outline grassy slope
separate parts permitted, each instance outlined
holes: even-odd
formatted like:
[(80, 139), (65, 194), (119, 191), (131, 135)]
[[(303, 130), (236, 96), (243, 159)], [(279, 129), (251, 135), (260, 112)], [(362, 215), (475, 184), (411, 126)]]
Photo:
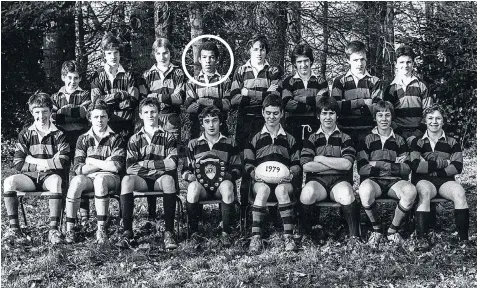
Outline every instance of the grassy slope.
[[(85, 231), (86, 240), (74, 245), (53, 247), (47, 243), (47, 202), (28, 198), (26, 206), (30, 224), (24, 231), (33, 238), (33, 245), (25, 248), (9, 248), (2, 241), (2, 278), (1, 283), (3, 287), (47, 286), (52, 287), (150, 287), (167, 286), (206, 287), (232, 287), (255, 286), (269, 287), (284, 286), (314, 286), (318, 287), (345, 286), (390, 287), (477, 287), (477, 249), (464, 249), (451, 245), (449, 241), (454, 227), (452, 206), (447, 204), (438, 208), (440, 222), (445, 230), (435, 234), (436, 244), (430, 253), (415, 253), (385, 245), (374, 251), (364, 247), (350, 251), (342, 239), (343, 235), (337, 240), (331, 240), (322, 247), (305, 243), (297, 253), (282, 253), (280, 236), (272, 226), (268, 230), (270, 235), (267, 249), (259, 256), (249, 256), (246, 251), (248, 241), (239, 238), (231, 248), (222, 250), (216, 239), (219, 214), (216, 208), (207, 207), (204, 216), (204, 241), (199, 250), (186, 243), (182, 234), (179, 249), (171, 252), (164, 251), (160, 243), (161, 238), (145, 231), (147, 211), (144, 200), (136, 200), (136, 210), (135, 228), (140, 239), (138, 250), (122, 251), (115, 248), (98, 248), (94, 243), (94, 216), (90, 222), (91, 226)], [(477, 235), (477, 213), (475, 209), (477, 202), (476, 176), (477, 172), (477, 155), (466, 155), (461, 181), (467, 189), (469, 204), (471, 208), (471, 235)], [(327, 227), (336, 227), (338, 223), (338, 211), (322, 210), (322, 220)], [(7, 227), (8, 222), (4, 208), (2, 208), (1, 231)], [(2, 180), (13, 172), (2, 162)], [(119, 227), (116, 217), (109, 228), (112, 236)], [(390, 220), (393, 207), (385, 205), (386, 219)], [(111, 207), (112, 215), (118, 216), (117, 203), (113, 201)], [(163, 220), (156, 226), (159, 230), (163, 228)], [(152, 232), (157, 230), (153, 225)]]

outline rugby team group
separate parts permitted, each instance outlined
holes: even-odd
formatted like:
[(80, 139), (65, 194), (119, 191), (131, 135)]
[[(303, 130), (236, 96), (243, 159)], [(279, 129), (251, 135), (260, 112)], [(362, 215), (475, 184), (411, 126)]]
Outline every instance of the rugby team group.
[[(49, 191), (49, 241), (54, 244), (78, 242), (79, 230), (78, 211), (82, 220), (89, 215), (89, 203), (81, 197), (82, 193), (94, 191), (97, 224), (96, 239), (99, 244), (110, 243), (107, 231), (110, 191), (119, 193), (123, 232), (114, 244), (122, 249), (133, 246), (134, 191), (162, 191), (165, 228), (162, 239), (167, 250), (178, 246), (174, 228), (178, 182), (178, 150), (182, 127), (180, 113), (183, 105), (191, 120), (190, 139), (185, 150), (187, 161), (182, 170), (182, 179), (188, 182), (186, 201), (190, 238), (186, 241), (200, 241), (199, 230), (200, 200), (220, 200), (222, 223), (221, 242), (226, 248), (232, 242), (237, 180), (241, 179), (240, 202), (245, 205), (251, 201), (252, 233), (249, 250), (256, 254), (263, 249), (262, 230), (268, 200), (278, 202), (278, 212), (282, 218), (284, 250), (297, 250), (294, 234), (295, 225), (300, 222), (300, 232), (309, 237), (320, 237), (314, 213), (318, 202), (326, 200), (338, 202), (349, 229), (348, 245), (368, 245), (376, 248), (383, 240), (402, 244), (399, 228), (407, 214), (414, 210), (416, 227), (416, 247), (421, 250), (431, 249), (429, 231), (431, 199), (437, 196), (453, 201), (458, 241), (468, 242), (469, 212), (464, 189), (454, 178), (463, 170), (462, 150), (458, 141), (444, 132), (445, 113), (429, 94), (425, 84), (416, 76), (413, 68), (415, 55), (411, 47), (403, 45), (396, 49), (395, 79), (387, 84), (366, 71), (366, 47), (360, 40), (347, 43), (346, 51), (349, 72), (334, 79), (330, 89), (327, 81), (313, 72), (314, 54), (307, 44), (298, 44), (289, 55), (296, 74), (284, 76), (283, 70), (268, 63), (269, 43), (264, 35), (254, 35), (247, 43), (250, 60), (236, 69), (231, 80), (218, 73), (216, 68), (222, 59), (216, 42), (206, 41), (199, 48), (200, 73), (193, 78), (207, 84), (222, 81), (219, 85), (202, 86), (188, 79), (181, 68), (171, 63), (172, 47), (168, 39), (160, 38), (153, 43), (151, 57), (157, 62), (140, 77), (136, 77), (120, 65), (120, 43), (112, 34), (106, 34), (100, 43), (104, 62), (92, 76), (90, 92), (79, 88), (82, 72), (75, 61), (64, 61), (61, 70), (62, 88), (52, 95), (36, 91), (27, 102), (35, 123), (19, 132), (13, 162), (14, 168), (21, 173), (5, 178), (3, 196), (10, 226), (4, 237), (13, 245), (23, 245), (30, 242), (19, 226), (17, 191)], [(199, 168), (204, 159), (217, 159), (224, 166), (220, 184), (206, 185)], [(280, 162), (290, 170), (276, 183), (268, 183), (256, 167), (268, 161)], [(398, 201), (390, 226), (385, 230), (375, 202), (378, 197), (391, 197)], [(360, 210), (362, 206), (373, 227), (368, 235), (360, 235)], [(229, 133), (226, 120), (231, 109), (238, 109), (235, 133)], [(356, 200), (353, 188), (353, 166), (356, 159), (360, 180)], [(156, 219), (156, 197), (147, 197), (149, 218)], [(66, 209), (66, 230), (59, 232), (61, 210)]]

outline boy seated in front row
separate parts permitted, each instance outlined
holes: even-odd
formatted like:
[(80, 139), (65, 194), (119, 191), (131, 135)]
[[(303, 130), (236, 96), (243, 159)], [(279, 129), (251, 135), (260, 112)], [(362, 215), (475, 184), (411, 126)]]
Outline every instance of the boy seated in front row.
[[(294, 177), (300, 177), (301, 173), (300, 162), (300, 152), (296, 144), (294, 137), (285, 131), (281, 125), (280, 121), (284, 114), (282, 103), (280, 96), (274, 95), (268, 95), (263, 102), (262, 115), (265, 120), (265, 124), (259, 133), (254, 135), (250, 142), (246, 146), (244, 153), (245, 170), (253, 181), (253, 191), (255, 198), (252, 208), (253, 225), (252, 228), (252, 237), (249, 248), (250, 252), (256, 253), (262, 249), (262, 245), (261, 227), (266, 211), (266, 204), (269, 198), (270, 193), (274, 193), (279, 204), (279, 209), (284, 225), (284, 233), (285, 251), (291, 251), (296, 250), (296, 245), (293, 238), (294, 218), (293, 220), (294, 211), (291, 196), (294, 190), (291, 182)], [(289, 167), (290, 172), (289, 176), (283, 177), (278, 184), (269, 184), (265, 183), (255, 175), (255, 168), (260, 164), (267, 161), (277, 161)]]
[(119, 189), (120, 181), (120, 177), (118, 173), (123, 169), (125, 158), (125, 144), (121, 136), (113, 131), (108, 125), (110, 118), (110, 110), (107, 104), (102, 100), (97, 100), (88, 108), (88, 118), (91, 122), (92, 126), (89, 131), (81, 135), (77, 141), (73, 168), (77, 176), (72, 179), (67, 193), (66, 204), (66, 229), (65, 242), (70, 244), (76, 242), (76, 234), (74, 230), (74, 226), (80, 203), (81, 195), (84, 192), (94, 191), (98, 223), (97, 228), (96, 237), (98, 244), (104, 244), (108, 239), (105, 224), (107, 220), (109, 207), (109, 191), (115, 191)]
[(344, 216), (348, 224), (350, 236), (354, 241), (359, 239), (359, 224), (360, 208), (355, 199), (352, 186), (353, 180), (353, 173), (352, 169), (355, 158), (356, 151), (353, 147), (351, 137), (339, 130), (336, 123), (340, 109), (335, 99), (328, 96), (319, 99), (317, 105), (317, 112), (321, 126), (317, 131), (309, 136), (304, 142), (301, 152), (301, 164), (305, 172), (307, 172), (306, 177), (307, 182), (300, 195), (300, 202), (303, 208), (300, 214), (301, 218), (301, 222), (306, 232), (311, 232), (314, 220), (312, 214), (315, 204), (328, 198), (341, 204)]
[(19, 133), (14, 156), (13, 165), (21, 174), (12, 175), (5, 179), (3, 196), (10, 224), (10, 228), (4, 236), (10, 244), (26, 244), (28, 240), (19, 228), (18, 209), (19, 204), (16, 191), (49, 191), (50, 224), (48, 238), (52, 244), (58, 244), (64, 242), (58, 228), (62, 197), (62, 179), (60, 175), (64, 175), (62, 170), (68, 165), (70, 148), (65, 139), (65, 134), (56, 127), (50, 120), (53, 104), (49, 95), (40, 92), (30, 96), (28, 103), (30, 112), (34, 119), (34, 123), (29, 127), (24, 129)]
[(427, 126), (427, 130), (423, 136), (413, 140), (411, 150), (411, 159), (414, 178), (412, 179), (415, 184), (419, 197), (416, 214), (416, 229), (418, 241), (417, 246), (418, 250), (425, 250), (429, 248), (429, 243), (427, 238), (427, 234), (429, 229), (430, 205), (430, 200), (439, 195), (454, 202), (454, 208), (455, 222), (458, 234), (461, 241), (468, 241), (469, 219), (469, 208), (466, 198), (464, 189), (459, 183), (455, 181), (455, 175), (460, 174), (463, 168), (463, 159), (461, 146), (456, 139), (445, 134), (443, 130), (443, 126), (445, 122), (445, 115), (442, 107), (438, 105), (434, 105), (424, 110), (424, 117)]
[[(190, 221), (190, 231), (193, 235), (198, 232), (199, 208), (198, 200), (222, 199), (221, 207), (223, 226), (223, 231), (221, 237), (222, 244), (226, 247), (231, 245), (230, 235), (232, 231), (231, 227), (231, 223), (234, 213), (234, 184), (237, 179), (241, 177), (241, 159), (238, 147), (233, 138), (226, 137), (219, 132), (221, 124), (223, 120), (221, 111), (214, 106), (210, 106), (204, 108), (199, 115), (199, 120), (205, 131), (197, 138), (189, 141), (187, 152), (188, 166), (183, 174), (183, 179), (190, 182), (187, 193), (187, 199), (186, 206)], [(202, 167), (204, 169), (207, 177), (207, 169), (211, 169), (210, 174), (212, 180), (216, 179), (215, 184), (204, 177), (204, 173), (200, 173)], [(214, 162), (222, 162), (223, 165), (211, 164)], [(193, 172), (199, 169), (199, 173)]]
[[(215, 106), (216, 108), (220, 109), (222, 116), (220, 131), (223, 135), (228, 136), (228, 132), (226, 120), (227, 118), (227, 113), (230, 109), (230, 90), (231, 82), (228, 77), (225, 81), (218, 85), (209, 87), (201, 86), (189, 81), (186, 86), (186, 93), (187, 97), (185, 101), (186, 110), (189, 115), (191, 122), (191, 135), (190, 139), (198, 138), (201, 133), (201, 123), (197, 117), (205, 107)], [(209, 84), (221, 81), (224, 77), (218, 73), (216, 65), (220, 57), (219, 50), (216, 44), (212, 42), (204, 42), (199, 49), (199, 61), (201, 65), (201, 72), (193, 78), (199, 82)]]
[(126, 172), (128, 175), (124, 176), (121, 183), (121, 193), (120, 198), (124, 231), (123, 235), (116, 245), (121, 248), (126, 248), (130, 247), (130, 242), (134, 235), (132, 227), (133, 218), (134, 202), (133, 191), (164, 191), (163, 204), (165, 224), (164, 243), (166, 249), (178, 248), (173, 233), (176, 202), (176, 188), (175, 181), (172, 175), (176, 174), (177, 164), (177, 148), (176, 139), (172, 133), (165, 131), (159, 125), (159, 118), (160, 104), (156, 98), (147, 97), (141, 101), (139, 107), (139, 116), (143, 121), (144, 124), (142, 129), (131, 137), (127, 146)]
[(394, 133), (391, 127), (391, 123), (394, 116), (394, 110), (392, 104), (382, 100), (374, 105), (373, 113), (377, 126), (360, 143), (357, 156), (357, 162), (358, 172), (361, 177), (361, 183), (359, 187), (359, 195), (364, 209), (373, 227), (373, 231), (368, 240), (368, 244), (373, 247), (377, 247), (383, 234), (381, 225), (377, 210), (375, 199), (386, 194), (391, 198), (399, 199), (399, 203), (395, 210), (394, 217), (390, 226), (387, 231), (387, 239), (397, 244), (401, 244), (403, 239), (398, 233), (398, 228), (404, 218), (409, 212), (413, 205), (417, 194), (416, 189), (410, 182), (406, 181), (410, 173), (410, 165), (409, 150), (404, 138)]

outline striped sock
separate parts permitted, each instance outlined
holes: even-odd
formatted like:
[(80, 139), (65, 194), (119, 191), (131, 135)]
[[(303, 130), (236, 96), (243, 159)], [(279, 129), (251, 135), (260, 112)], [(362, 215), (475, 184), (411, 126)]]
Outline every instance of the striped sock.
[(18, 210), (19, 202), (17, 197), (17, 193), (14, 191), (4, 191), (3, 195), (6, 208), (9, 220), (10, 228), (15, 229), (19, 229)]
[(50, 218), (50, 229), (58, 229), (60, 214), (61, 216), (61, 207), (62, 197), (61, 193), (54, 193), (49, 196), (49, 200)]
[(252, 228), (252, 235), (257, 235), (261, 236), (261, 225), (264, 219), (266, 212), (266, 207), (252, 205), (252, 217), (253, 221)]
[(289, 203), (285, 204), (279, 204), (279, 207), (280, 215), (282, 219), (284, 227), (284, 234), (293, 234), (294, 222), (293, 215), (294, 217), (293, 208), (294, 208), (292, 203)]
[(381, 225), (377, 210), (377, 206), (376, 202), (374, 202), (369, 206), (367, 207), (363, 205), (363, 207), (365, 210), (365, 212), (369, 219), (373, 227), (374, 232), (377, 232), (382, 233)]
[(392, 223), (388, 230), (388, 234), (392, 234), (396, 233), (401, 223), (402, 219), (406, 216), (410, 209), (411, 208), (405, 209), (399, 202), (398, 205), (395, 210), (394, 219), (393, 217)]
[(109, 195), (102, 196), (96, 195), (95, 196), (95, 206), (97, 213), (98, 228), (103, 227), (105, 226), (105, 222), (107, 221), (109, 209), (109, 203), (110, 199)]
[(87, 198), (81, 198), (80, 207), (80, 216), (82, 221), (84, 221), (88, 219), (89, 217), (89, 211), (90, 213), (89, 206), (89, 199)]
[(73, 229), (75, 225), (77, 213), (79, 208), (80, 202), (80, 198), (71, 198), (67, 197), (66, 200), (66, 227), (67, 231), (69, 231)]

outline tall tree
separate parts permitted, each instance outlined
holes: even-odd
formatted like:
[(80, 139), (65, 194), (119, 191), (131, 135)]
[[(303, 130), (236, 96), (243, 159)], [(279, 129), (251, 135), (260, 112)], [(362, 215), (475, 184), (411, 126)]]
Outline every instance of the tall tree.
[(171, 6), (174, 2), (160, 1), (155, 1), (154, 4), (154, 11), (155, 35), (156, 39), (161, 37), (165, 38), (170, 39), (172, 31), (172, 22), (173, 16)]
[[(203, 35), (203, 20), (204, 4), (197, 2), (191, 2), (190, 7), (189, 17), (191, 30), (190, 29), (191, 36), (191, 40), (192, 40), (201, 35)], [(198, 65), (199, 52), (199, 48), (202, 42), (200, 39), (199, 41), (195, 41), (192, 45), (193, 49), (194, 73), (194, 75), (198, 75), (200, 72), (200, 65)]]
[(301, 2), (297, 1), (293, 1), (295, 2), (289, 2), (287, 6), (288, 32), (290, 36), (290, 41), (292, 46), (296, 45), (300, 42), (301, 38), (301, 20), (300, 16), (301, 6)]
[(330, 31), (329, 33), (328, 19), (329, 21), (328, 14), (329, 11), (328, 2), (324, 1), (323, 4), (323, 13), (322, 11), (323, 22), (322, 27), (323, 25), (323, 48), (320, 57), (320, 71), (321, 75), (325, 80), (326, 78), (326, 71), (327, 63), (328, 49), (329, 37)]
[(83, 81), (86, 80), (87, 60), (87, 56), (85, 46), (85, 35), (84, 24), (83, 9), (83, 5), (82, 1), (76, 1), (75, 6), (75, 33), (76, 37), (75, 50), (75, 55), (76, 61), (80, 69), (81, 73), (81, 77)]

